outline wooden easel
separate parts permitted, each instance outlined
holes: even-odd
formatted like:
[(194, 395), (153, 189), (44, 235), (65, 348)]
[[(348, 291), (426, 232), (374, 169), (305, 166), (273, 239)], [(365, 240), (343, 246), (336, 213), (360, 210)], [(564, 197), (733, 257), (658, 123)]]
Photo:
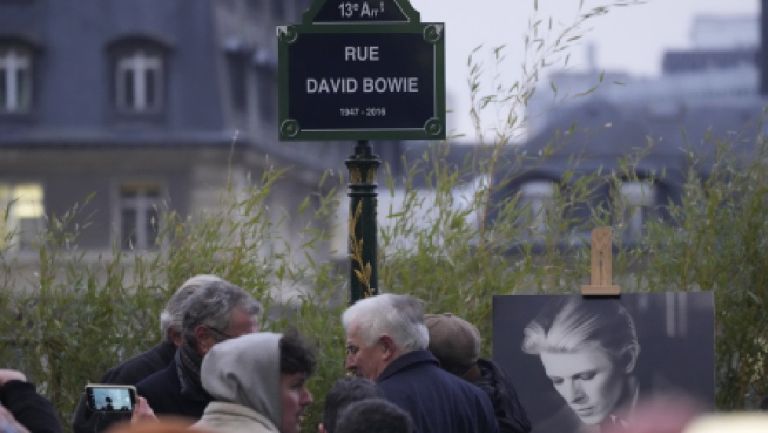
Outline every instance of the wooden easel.
[(621, 292), (620, 286), (612, 284), (612, 228), (607, 226), (596, 227), (592, 232), (591, 271), (591, 284), (581, 286), (581, 294), (585, 296), (618, 296)]

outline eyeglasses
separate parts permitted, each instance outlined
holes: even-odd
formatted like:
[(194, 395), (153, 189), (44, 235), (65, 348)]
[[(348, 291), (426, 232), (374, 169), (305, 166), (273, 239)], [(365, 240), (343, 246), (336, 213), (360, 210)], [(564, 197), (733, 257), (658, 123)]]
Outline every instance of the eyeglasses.
[(222, 341), (234, 338), (236, 337), (214, 327), (208, 326), (206, 326), (206, 328), (212, 331), (220, 337), (221, 338), (217, 341)]
[(357, 354), (360, 349), (358, 346), (352, 345), (347, 345), (345, 349), (346, 356), (347, 355), (353, 355)]

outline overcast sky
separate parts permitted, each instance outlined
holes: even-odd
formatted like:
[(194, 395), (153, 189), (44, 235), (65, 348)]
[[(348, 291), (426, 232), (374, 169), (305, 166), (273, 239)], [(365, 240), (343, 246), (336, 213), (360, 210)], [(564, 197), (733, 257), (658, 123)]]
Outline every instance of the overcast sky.
[[(580, 45), (573, 50), (569, 64), (572, 69), (584, 69), (587, 44), (593, 44), (598, 69), (619, 69), (634, 73), (648, 75), (658, 74), (663, 48), (689, 48), (689, 31), (694, 16), (701, 14), (759, 14), (760, 0), (649, 0), (644, 4), (614, 9), (606, 15), (590, 21), (589, 30)], [(487, 48), (507, 44), (504, 72), (512, 77), (508, 82), (513, 82), (520, 74), (523, 42), (528, 20), (534, 11), (534, 0), (411, 0), (411, 4), (421, 15), (422, 22), (444, 22), (446, 26), (446, 85), (449, 96), (449, 109), (456, 111), (448, 132), (469, 134), (466, 140), (474, 136), (467, 112), (469, 108), (469, 93), (466, 83), (467, 74), (466, 61), (471, 49), (482, 44)], [(579, 10), (579, 0), (538, 0), (540, 18), (548, 19), (551, 15), (556, 26), (572, 23)], [(607, 1), (584, 0), (584, 10)]]

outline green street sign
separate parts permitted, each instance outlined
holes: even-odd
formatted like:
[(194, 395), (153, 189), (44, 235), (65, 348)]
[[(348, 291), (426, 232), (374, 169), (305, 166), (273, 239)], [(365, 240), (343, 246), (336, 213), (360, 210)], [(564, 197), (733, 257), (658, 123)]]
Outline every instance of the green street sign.
[(443, 23), (421, 23), (418, 14), (406, 0), (316, 0), (304, 14), (302, 25), (278, 26), (278, 126), (280, 140), (433, 140), (445, 138), (445, 27)]

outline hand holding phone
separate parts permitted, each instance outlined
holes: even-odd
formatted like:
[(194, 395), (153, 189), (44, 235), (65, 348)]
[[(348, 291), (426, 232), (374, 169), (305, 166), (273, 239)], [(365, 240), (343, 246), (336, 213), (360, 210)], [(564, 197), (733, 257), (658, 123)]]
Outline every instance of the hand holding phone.
[(135, 387), (127, 385), (101, 384), (88, 384), (86, 387), (86, 399), (88, 407), (92, 410), (97, 412), (120, 413), (131, 414), (136, 403), (136, 391)]

